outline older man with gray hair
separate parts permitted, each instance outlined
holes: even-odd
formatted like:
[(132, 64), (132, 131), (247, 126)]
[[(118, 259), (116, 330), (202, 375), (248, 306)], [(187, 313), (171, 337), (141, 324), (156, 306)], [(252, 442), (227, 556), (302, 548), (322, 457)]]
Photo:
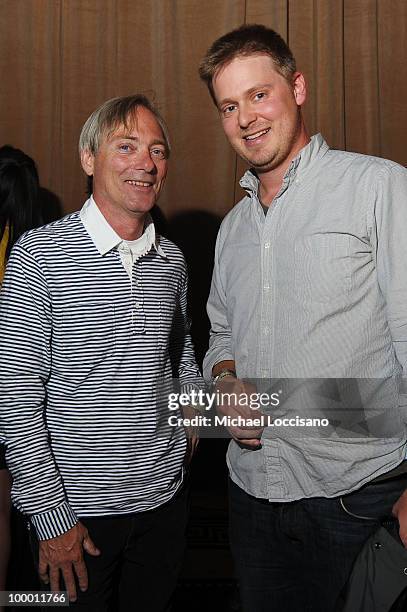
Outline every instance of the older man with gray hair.
[(165, 405), (158, 392), (177, 377), (183, 390), (201, 381), (188, 331), (186, 308), (187, 276), (183, 255), (173, 243), (157, 235), (149, 213), (160, 193), (166, 177), (170, 146), (164, 121), (145, 96), (135, 95), (107, 101), (86, 120), (80, 139), (81, 164), (86, 174), (93, 177), (93, 193), (81, 209), (52, 224), (26, 233), (13, 249), (6, 274), (1, 302), (1, 329), (0, 352), (2, 429), (7, 442), (7, 461), (13, 476), (12, 500), (29, 518), (37, 536), (40, 577), (57, 591), (62, 577), (71, 600), (79, 610), (107, 610), (114, 590), (118, 590), (119, 602), (114, 609), (131, 610), (136, 598), (138, 609), (153, 611), (167, 610), (183, 553), (186, 516), (186, 498), (183, 479), (188, 444), (183, 430), (165, 427)]

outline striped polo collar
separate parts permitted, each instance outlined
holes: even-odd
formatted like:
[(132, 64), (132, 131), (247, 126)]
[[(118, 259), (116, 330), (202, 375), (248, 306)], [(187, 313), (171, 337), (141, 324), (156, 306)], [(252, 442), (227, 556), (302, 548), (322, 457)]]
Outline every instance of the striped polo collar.
[[(98, 251), (102, 256), (118, 246), (125, 241), (117, 234), (107, 221), (97, 205), (92, 195), (84, 204), (80, 212), (80, 219)], [(151, 216), (147, 213), (144, 229), (147, 239), (147, 252), (149, 252), (153, 246), (159, 255), (164, 258), (168, 258), (159, 243), (159, 238), (156, 234), (154, 224)]]

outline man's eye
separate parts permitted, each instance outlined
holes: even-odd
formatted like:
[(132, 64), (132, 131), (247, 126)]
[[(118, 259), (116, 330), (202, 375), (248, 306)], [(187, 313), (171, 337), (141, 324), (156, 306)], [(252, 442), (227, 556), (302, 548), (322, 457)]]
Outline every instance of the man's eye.
[(259, 92), (257, 93), (256, 93), (254, 97), (255, 97), (256, 101), (257, 100), (264, 98), (266, 96), (265, 92)]
[(130, 151), (130, 145), (128, 144), (120, 144), (119, 147), (120, 150), (126, 152)]
[(163, 149), (157, 148), (151, 150), (151, 155), (159, 159), (165, 159), (166, 157), (166, 153)]
[(229, 105), (225, 107), (224, 106), (222, 113), (223, 111), (223, 114), (227, 115), (231, 113), (236, 109), (236, 105)]

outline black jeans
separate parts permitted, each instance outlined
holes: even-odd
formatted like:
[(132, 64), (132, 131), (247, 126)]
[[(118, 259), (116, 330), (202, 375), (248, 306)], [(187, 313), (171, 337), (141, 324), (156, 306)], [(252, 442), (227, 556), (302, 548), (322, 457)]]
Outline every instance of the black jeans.
[[(125, 516), (96, 518), (79, 518), (87, 528), (91, 538), (101, 552), (101, 556), (95, 557), (84, 552), (90, 586), (84, 594), (77, 588), (78, 600), (68, 608), (82, 612), (163, 612), (171, 609), (171, 599), (175, 588), (185, 549), (185, 536), (187, 513), (188, 492), (185, 487), (168, 503), (154, 510)], [(38, 561), (38, 541), (33, 542), (36, 563)], [(55, 610), (62, 610), (65, 608), (51, 608)]]
[(390, 515), (393, 504), (407, 487), (407, 474), (395, 479), (369, 484), (358, 491), (340, 498), (312, 498), (286, 503), (274, 503), (252, 497), (230, 481), (230, 526), (231, 546), (240, 587), (241, 598), (244, 612), (333, 612), (340, 593), (348, 578), (354, 561), (366, 540), (378, 527), (381, 519)]

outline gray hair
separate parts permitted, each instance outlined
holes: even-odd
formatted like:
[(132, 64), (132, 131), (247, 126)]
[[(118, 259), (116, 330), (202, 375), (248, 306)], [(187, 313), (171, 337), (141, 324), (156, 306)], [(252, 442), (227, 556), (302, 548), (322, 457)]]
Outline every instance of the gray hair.
[(79, 154), (86, 150), (92, 153), (93, 155), (97, 153), (103, 136), (111, 132), (120, 125), (128, 126), (129, 118), (136, 112), (138, 107), (143, 107), (150, 111), (155, 117), (162, 130), (168, 157), (170, 153), (170, 146), (168, 129), (164, 120), (161, 115), (145, 95), (141, 94), (135, 94), (130, 96), (113, 98), (105, 102), (94, 111), (85, 122), (82, 129), (79, 140)]

